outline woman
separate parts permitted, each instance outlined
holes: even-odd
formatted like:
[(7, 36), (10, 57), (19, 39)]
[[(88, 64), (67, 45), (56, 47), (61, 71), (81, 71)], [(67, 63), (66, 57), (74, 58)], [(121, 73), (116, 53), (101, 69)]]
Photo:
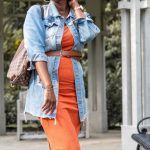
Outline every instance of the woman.
[(78, 135), (82, 124), (85, 120), (88, 112), (86, 99), (85, 98), (85, 90), (83, 78), (83, 70), (79, 58), (81, 55), (81, 50), (88, 41), (93, 40), (100, 31), (91, 18), (82, 8), (79, 4), (77, 0), (51, 0), (48, 5), (43, 5), (44, 15), (42, 18), (42, 9), (37, 5), (32, 6), (28, 11), (25, 20), (23, 29), (25, 45), (30, 63), (30, 68), (28, 69), (33, 71), (32, 72), (27, 93), (25, 108), (24, 113), (28, 113), (38, 117), (40, 121), (48, 140), (50, 150), (80, 150), (80, 145), (78, 139)]

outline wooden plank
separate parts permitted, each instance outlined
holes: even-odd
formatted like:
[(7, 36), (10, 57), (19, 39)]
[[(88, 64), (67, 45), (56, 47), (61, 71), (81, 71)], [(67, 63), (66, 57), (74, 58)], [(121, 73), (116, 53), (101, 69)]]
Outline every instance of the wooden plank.
[[(44, 132), (35, 132), (37, 133), (33, 132), (24, 132), (24, 133), (20, 135), (20, 140), (27, 140), (40, 139), (47, 139), (47, 138)], [(79, 133), (78, 138), (84, 138), (85, 136), (85, 131), (84, 133), (83, 131)]]
[(20, 136), (23, 132), (22, 121), (20, 118), (20, 112), (19, 114), (20, 110), (20, 107), (21, 103), (20, 105), (21, 101), (19, 100), (17, 100), (17, 139), (20, 140)]
[(39, 139), (46, 139), (46, 136), (44, 132), (24, 132), (24, 133), (20, 135), (20, 140), (26, 140)]

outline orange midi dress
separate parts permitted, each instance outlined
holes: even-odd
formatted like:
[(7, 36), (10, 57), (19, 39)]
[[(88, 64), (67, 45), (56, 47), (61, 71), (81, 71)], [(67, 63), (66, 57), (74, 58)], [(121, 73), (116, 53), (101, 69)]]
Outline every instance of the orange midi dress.
[[(80, 146), (78, 138), (78, 136), (80, 129), (80, 122), (78, 109), (76, 93), (75, 88), (75, 82), (74, 75), (73, 66), (71, 58), (64, 57), (60, 57), (60, 62), (58, 70), (59, 86), (58, 104), (56, 118), (57, 122), (58, 123), (54, 124), (54, 119), (44, 118), (39, 117), (42, 126), (46, 135), (49, 145), (50, 150), (80, 150)], [(62, 40), (62, 49), (68, 51), (72, 50), (72, 48), (74, 44), (74, 40), (72, 34), (67, 26), (65, 24)]]

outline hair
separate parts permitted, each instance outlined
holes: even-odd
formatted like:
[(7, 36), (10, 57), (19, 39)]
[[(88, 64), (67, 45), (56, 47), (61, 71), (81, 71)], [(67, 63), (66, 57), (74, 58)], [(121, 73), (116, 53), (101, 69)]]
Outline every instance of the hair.
[(50, 2), (50, 0), (44, 0), (44, 2)]

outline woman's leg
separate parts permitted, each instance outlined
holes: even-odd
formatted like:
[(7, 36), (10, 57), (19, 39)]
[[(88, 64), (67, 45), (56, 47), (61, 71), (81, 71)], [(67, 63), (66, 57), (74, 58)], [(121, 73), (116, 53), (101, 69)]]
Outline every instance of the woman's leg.
[(48, 142), (49, 146), (49, 150), (51, 150), (50, 145)]

